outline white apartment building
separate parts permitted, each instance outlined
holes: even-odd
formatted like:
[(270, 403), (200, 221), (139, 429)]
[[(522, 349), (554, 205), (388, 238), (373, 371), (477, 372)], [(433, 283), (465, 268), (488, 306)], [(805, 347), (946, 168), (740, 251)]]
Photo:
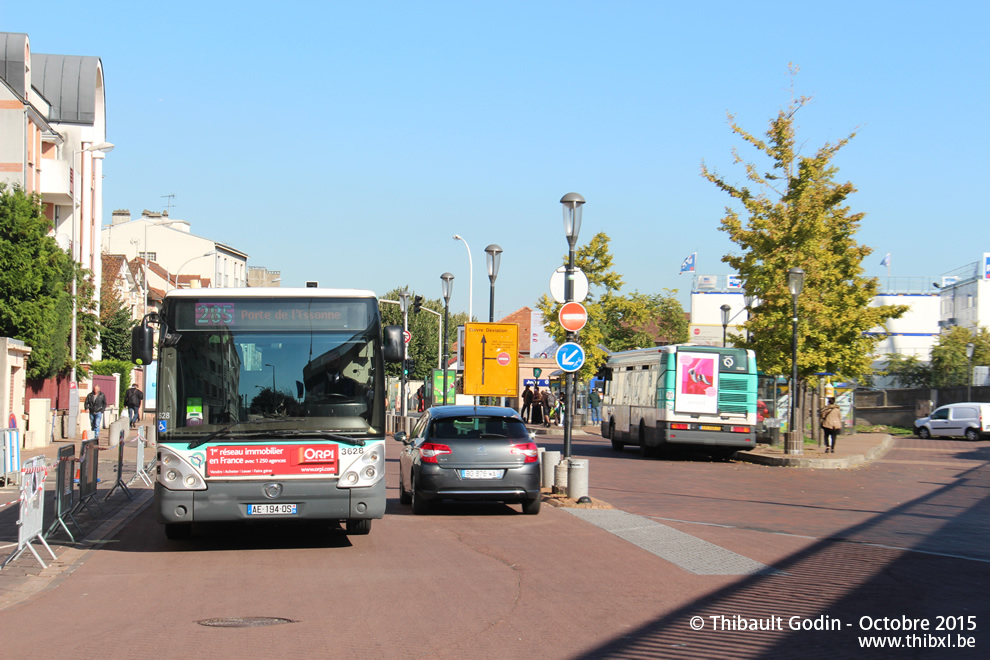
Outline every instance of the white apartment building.
[(128, 210), (117, 210), (112, 213), (111, 224), (102, 227), (101, 240), (104, 253), (124, 255), (130, 261), (140, 258), (161, 268), (160, 284), (165, 290), (195, 286), (219, 288), (248, 286), (247, 254), (235, 248), (192, 233), (190, 223), (184, 220), (170, 218), (167, 213), (158, 213), (145, 210), (139, 218), (133, 220)]

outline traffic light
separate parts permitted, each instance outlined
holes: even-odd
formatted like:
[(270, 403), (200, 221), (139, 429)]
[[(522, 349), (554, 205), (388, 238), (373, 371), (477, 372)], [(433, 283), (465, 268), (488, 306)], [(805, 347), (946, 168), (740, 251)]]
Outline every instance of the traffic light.
[(411, 377), (415, 368), (415, 364), (414, 359), (410, 358), (405, 360), (403, 365), (404, 373), (407, 377)]
[(413, 311), (418, 314), (421, 310), (423, 302), (423, 296), (418, 295), (414, 297)]

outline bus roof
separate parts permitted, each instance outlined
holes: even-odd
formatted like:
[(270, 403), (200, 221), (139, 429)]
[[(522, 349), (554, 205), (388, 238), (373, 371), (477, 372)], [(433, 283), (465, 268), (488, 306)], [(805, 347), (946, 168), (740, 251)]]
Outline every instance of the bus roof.
[(630, 362), (648, 361), (658, 359), (660, 355), (679, 350), (688, 350), (700, 352), (711, 352), (742, 351), (749, 354), (749, 350), (738, 347), (727, 347), (704, 345), (681, 344), (668, 345), (622, 351), (610, 354), (607, 359), (609, 364), (618, 364)]
[(168, 292), (165, 298), (208, 298), (225, 299), (248, 298), (378, 298), (372, 290), (319, 288), (303, 287), (249, 287), (247, 288), (216, 288), (176, 289)]

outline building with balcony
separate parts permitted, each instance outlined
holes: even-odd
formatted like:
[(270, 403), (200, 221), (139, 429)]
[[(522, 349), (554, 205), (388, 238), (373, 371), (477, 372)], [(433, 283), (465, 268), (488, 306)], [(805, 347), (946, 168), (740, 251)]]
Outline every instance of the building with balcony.
[[(99, 56), (53, 55), (32, 52), (28, 34), (0, 32), (0, 182), (20, 186), (27, 192), (40, 195), (45, 215), (52, 221), (51, 234), (63, 248), (70, 250), (74, 259), (93, 274), (94, 296), (99, 304), (102, 264), (98, 234), (103, 202), (103, 156), (114, 147), (106, 141), (106, 117), (103, 69)], [(100, 359), (101, 348), (97, 345), (92, 359)]]

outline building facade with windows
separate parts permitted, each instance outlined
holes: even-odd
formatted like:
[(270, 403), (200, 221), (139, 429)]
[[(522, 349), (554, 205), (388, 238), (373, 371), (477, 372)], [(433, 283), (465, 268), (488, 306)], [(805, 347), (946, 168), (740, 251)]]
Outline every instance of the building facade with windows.
[[(155, 273), (166, 292), (173, 288), (188, 288), (194, 280), (207, 286), (218, 288), (248, 287), (247, 254), (231, 246), (192, 233), (190, 223), (184, 220), (170, 218), (167, 212), (159, 213), (145, 210), (139, 218), (133, 220), (128, 210), (117, 210), (112, 213), (111, 224), (102, 228), (102, 244), (104, 252), (123, 255), (130, 261), (137, 259), (157, 266)], [(149, 286), (153, 279), (150, 270), (147, 274)]]

